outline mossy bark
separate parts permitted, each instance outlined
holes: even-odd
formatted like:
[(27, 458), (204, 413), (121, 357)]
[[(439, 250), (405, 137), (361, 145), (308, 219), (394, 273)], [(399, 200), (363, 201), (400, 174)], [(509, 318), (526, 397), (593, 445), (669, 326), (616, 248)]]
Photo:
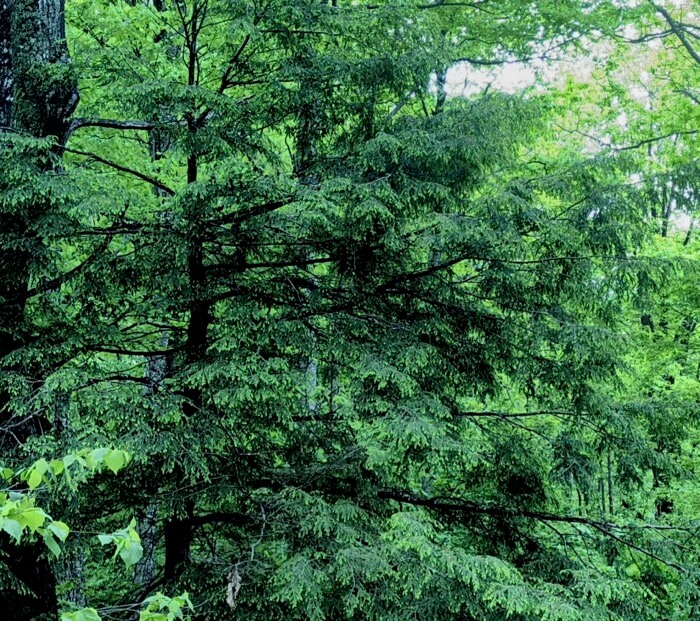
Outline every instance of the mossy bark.
[(15, 0), (10, 9), (10, 50), (13, 80), (12, 128), (39, 137), (55, 137), (59, 142), (63, 139), (72, 113), (78, 101), (77, 83), (71, 65), (65, 38), (64, 0)]

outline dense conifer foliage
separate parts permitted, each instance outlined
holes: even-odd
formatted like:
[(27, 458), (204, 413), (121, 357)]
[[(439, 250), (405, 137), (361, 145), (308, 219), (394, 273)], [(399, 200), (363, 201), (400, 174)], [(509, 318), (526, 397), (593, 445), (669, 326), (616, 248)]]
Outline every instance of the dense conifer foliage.
[[(695, 619), (700, 612), (696, 534), (700, 512), (697, 445), (699, 384), (697, 244), (692, 232), (695, 212), (695, 94), (691, 86), (654, 80), (654, 73), (695, 63), (693, 8), (520, 0), (453, 2), (270, 0), (47, 0), (0, 1), (0, 478), (0, 598), (11, 619), (412, 619)], [(562, 56), (583, 63), (590, 51), (604, 58), (595, 74), (547, 81), (512, 94), (485, 86), (457, 94), (448, 77), (457, 67), (471, 80), (481, 68)], [(648, 68), (641, 96), (624, 68), (634, 61)], [(674, 100), (671, 114), (655, 113), (656, 100)]]

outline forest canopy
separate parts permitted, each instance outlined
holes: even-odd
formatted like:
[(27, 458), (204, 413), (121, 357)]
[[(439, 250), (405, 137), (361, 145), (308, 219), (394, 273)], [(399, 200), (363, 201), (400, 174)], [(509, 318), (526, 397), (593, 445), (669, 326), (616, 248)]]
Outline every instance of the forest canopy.
[[(697, 2), (509, 0), (0, 0), (0, 617), (10, 620), (407, 620), (690, 620), (700, 618), (700, 337), (700, 246), (696, 235), (700, 104), (700, 6)], [(506, 67), (531, 78), (504, 89)]]

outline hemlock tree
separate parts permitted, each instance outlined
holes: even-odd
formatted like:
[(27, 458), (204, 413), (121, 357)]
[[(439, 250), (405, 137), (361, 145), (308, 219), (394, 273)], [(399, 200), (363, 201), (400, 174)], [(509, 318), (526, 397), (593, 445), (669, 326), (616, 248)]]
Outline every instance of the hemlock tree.
[[(446, 70), (459, 61), (486, 65), (544, 54), (615, 18), (614, 6), (549, 3), (340, 3), (210, 0), (127, 2), (69, 1), (67, 49), (58, 28), (41, 38), (37, 29), (62, 15), (60, 3), (17, 1), (3, 6), (3, 98), (2, 211), (7, 239), (3, 247), (3, 459), (12, 465), (89, 446), (119, 446), (134, 457), (117, 478), (98, 476), (85, 491), (59, 490), (51, 514), (77, 527), (59, 567), (25, 536), (22, 547), (3, 541), (1, 558), (18, 619), (57, 616), (57, 585), (66, 606), (90, 604), (118, 618), (159, 590), (192, 593), (197, 618), (219, 619), (231, 614), (263, 619), (405, 618), (529, 619), (662, 618), (672, 605), (696, 614), (695, 561), (679, 548), (688, 527), (622, 508), (636, 499), (655, 452), (653, 419), (628, 404), (620, 373), (631, 347), (617, 320), (651, 290), (647, 263), (635, 256), (648, 235), (643, 193), (629, 182), (630, 162), (620, 157), (580, 159), (544, 126), (557, 111), (550, 95), (446, 97)], [(114, 531), (135, 517), (144, 552), (134, 577), (113, 571), (91, 533)], [(37, 579), (21, 572), (36, 566)]]

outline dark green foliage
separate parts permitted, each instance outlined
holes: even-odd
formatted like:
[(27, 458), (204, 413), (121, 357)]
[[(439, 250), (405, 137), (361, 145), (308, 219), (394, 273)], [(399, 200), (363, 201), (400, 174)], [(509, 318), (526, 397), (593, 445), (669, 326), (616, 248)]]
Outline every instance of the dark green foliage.
[[(640, 258), (651, 240), (646, 192), (629, 183), (630, 162), (623, 157), (569, 157), (545, 127), (557, 112), (549, 95), (487, 93), (463, 99), (439, 92), (445, 69), (462, 57), (486, 63), (508, 54), (528, 55), (543, 41), (558, 42), (608, 15), (606, 5), (507, 2), (498, 10), (517, 19), (495, 20), (479, 5), (339, 4), (205, 0), (121, 3), (72, 1), (68, 8), (72, 71), (58, 63), (50, 74), (71, 92), (76, 74), (82, 102), (66, 136), (26, 125), (32, 135), (3, 134), (0, 214), (14, 225), (4, 232), (0, 304), (12, 309), (12, 292), (25, 287), (26, 306), (3, 321), (1, 336), (14, 344), (2, 352), (2, 406), (13, 413), (3, 428), (3, 460), (13, 467), (88, 447), (116, 446), (134, 458), (118, 476), (100, 473), (78, 490), (59, 485), (46, 501), (51, 515), (75, 527), (75, 542), (65, 548), (64, 607), (86, 603), (117, 619), (155, 592), (190, 593), (199, 619), (245, 618), (266, 619), (692, 619), (697, 615), (696, 554), (685, 550), (698, 498), (682, 467), (695, 457), (691, 370), (697, 356), (682, 357), (670, 342), (672, 333), (695, 339), (693, 307), (652, 336), (635, 324), (642, 306), (658, 323), (667, 261)], [(135, 518), (145, 556), (133, 569), (115, 572), (92, 534), (119, 532)], [(670, 351), (666, 373), (684, 377), (686, 393), (669, 390), (652, 359), (640, 372), (639, 347), (645, 338)], [(9, 422), (25, 418), (34, 422), (18, 437)]]

